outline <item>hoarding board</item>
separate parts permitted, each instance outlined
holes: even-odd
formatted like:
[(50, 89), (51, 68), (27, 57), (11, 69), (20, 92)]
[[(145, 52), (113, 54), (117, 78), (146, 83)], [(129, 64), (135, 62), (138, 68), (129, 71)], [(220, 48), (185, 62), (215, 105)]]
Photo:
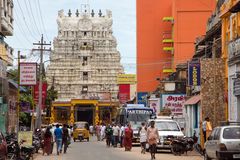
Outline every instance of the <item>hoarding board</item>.
[[(45, 103), (45, 101), (47, 97), (47, 83), (45, 82), (43, 83), (42, 84), (42, 109), (44, 109)], [(34, 86), (34, 92), (33, 93), (35, 104), (38, 104), (39, 98), (39, 83), (36, 83), (38, 84)]]
[(147, 105), (147, 98), (148, 92), (138, 92), (137, 95), (137, 103), (140, 104), (144, 104), (145, 108)]
[(36, 85), (37, 81), (37, 64), (35, 63), (20, 63), (20, 85), (26, 85), (31, 86)]
[(200, 74), (201, 70), (200, 63), (193, 62), (189, 62), (188, 65), (188, 85), (191, 86), (200, 86), (201, 74), (201, 72)]
[(121, 104), (123, 104), (130, 100), (130, 84), (120, 84), (119, 87), (119, 100)]
[(162, 96), (161, 100), (162, 100), (161, 104), (162, 108), (167, 108), (171, 109), (172, 115), (181, 115), (183, 114), (183, 110), (184, 104), (186, 100), (186, 95), (184, 94), (162, 94)]
[(120, 74), (119, 76), (118, 74), (117, 80), (117, 84), (136, 84), (136, 75), (134, 74)]
[(32, 146), (32, 140), (33, 142), (32, 136), (33, 138), (33, 132), (31, 131), (20, 131), (22, 132), (18, 132), (18, 142), (21, 143), (19, 142), (24, 141), (22, 145), (23, 146)]
[(150, 99), (149, 100), (149, 104), (150, 108), (152, 108), (154, 112), (154, 114), (155, 112), (157, 116), (160, 112), (160, 98), (152, 98)]

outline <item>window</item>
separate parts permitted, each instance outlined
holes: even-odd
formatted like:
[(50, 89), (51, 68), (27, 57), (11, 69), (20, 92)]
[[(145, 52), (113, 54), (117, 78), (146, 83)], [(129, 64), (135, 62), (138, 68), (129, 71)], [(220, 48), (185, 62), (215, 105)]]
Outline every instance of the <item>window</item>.
[(240, 127), (232, 127), (230, 128), (225, 128), (223, 132), (223, 138), (226, 139), (240, 139)]
[(83, 66), (87, 65), (88, 57), (84, 56), (83, 59), (83, 65), (82, 63)]
[(82, 86), (82, 93), (87, 93), (88, 91), (88, 86)]
[(87, 36), (87, 32), (84, 32), (84, 36)]
[(88, 72), (83, 72), (83, 80), (88, 80)]
[(217, 128), (214, 134), (213, 140), (219, 140), (220, 139), (220, 135), (221, 129), (219, 128)]
[(84, 42), (83, 45), (86, 46), (87, 46), (87, 42)]

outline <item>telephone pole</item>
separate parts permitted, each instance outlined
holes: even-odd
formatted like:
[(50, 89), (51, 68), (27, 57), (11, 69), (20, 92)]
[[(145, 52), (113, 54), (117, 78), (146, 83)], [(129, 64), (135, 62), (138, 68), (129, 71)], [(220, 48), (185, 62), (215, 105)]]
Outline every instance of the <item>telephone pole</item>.
[(43, 35), (42, 35), (41, 39), (42, 40), (37, 43), (33, 43), (33, 45), (38, 46), (38, 49), (33, 49), (33, 51), (39, 51), (40, 53), (40, 63), (39, 68), (40, 66), (39, 73), (39, 91), (38, 104), (36, 108), (36, 115), (35, 128), (41, 129), (39, 128), (41, 128), (42, 120), (42, 84), (43, 76), (42, 74), (43, 70), (42, 72), (43, 66), (43, 53), (46, 51), (51, 51), (51, 47), (48, 49), (45, 48), (45, 46), (51, 46), (51, 41), (50, 43), (46, 43), (43, 39)]

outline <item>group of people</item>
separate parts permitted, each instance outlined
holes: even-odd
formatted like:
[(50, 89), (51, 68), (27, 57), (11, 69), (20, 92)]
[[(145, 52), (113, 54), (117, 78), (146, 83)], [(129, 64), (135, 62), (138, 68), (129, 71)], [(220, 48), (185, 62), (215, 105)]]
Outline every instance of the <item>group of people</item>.
[(65, 123), (61, 129), (58, 123), (55, 128), (51, 126), (48, 126), (45, 131), (44, 129), (42, 136), (43, 150), (43, 155), (46, 153), (48, 155), (52, 154), (54, 145), (55, 142), (56, 144), (57, 154), (58, 156), (61, 152), (62, 154), (62, 147), (63, 149), (63, 153), (65, 153), (67, 152), (68, 144), (69, 146), (69, 141), (71, 137), (71, 133), (69, 133), (69, 129), (68, 129), (66, 124)]
[[(106, 138), (106, 146), (108, 147), (112, 146), (117, 147), (119, 143), (119, 147), (124, 147), (126, 152), (127, 151), (131, 151), (132, 147), (133, 131), (129, 122), (126, 126), (122, 125), (118, 125), (114, 123), (112, 125), (108, 124), (108, 125), (101, 124), (103, 125), (96, 125), (95, 128), (96, 134), (98, 141), (102, 141)], [(155, 159), (155, 157), (156, 149), (159, 138), (158, 130), (155, 126), (155, 122), (151, 120), (149, 128), (144, 122), (143, 122), (139, 130), (140, 139), (141, 147), (142, 148), (141, 153), (145, 154), (146, 150), (146, 146), (148, 143), (150, 153), (151, 155), (151, 159)]]

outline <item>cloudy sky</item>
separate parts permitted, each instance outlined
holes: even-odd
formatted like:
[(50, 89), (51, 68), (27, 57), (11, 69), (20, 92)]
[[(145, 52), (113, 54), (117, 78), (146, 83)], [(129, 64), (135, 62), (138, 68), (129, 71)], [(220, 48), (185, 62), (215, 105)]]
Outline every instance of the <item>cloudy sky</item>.
[[(96, 10), (97, 12), (100, 8), (105, 14), (105, 10), (108, 9), (112, 10), (113, 16), (113, 29), (114, 35), (117, 39), (118, 43), (118, 48), (121, 54), (122, 58), (122, 63), (127, 73), (135, 73), (136, 51), (136, 7), (135, 0), (14, 0), (14, 15), (15, 19), (14, 24), (14, 36), (6, 38), (7, 43), (14, 48), (15, 52), (15, 57), (18, 50), (22, 53), (28, 55), (29, 58), (28, 61), (39, 61), (38, 54), (31, 54), (31, 50), (33, 47), (32, 43), (39, 41), (41, 37), (41, 33), (43, 33), (45, 37), (46, 41), (52, 41), (57, 34), (57, 25), (56, 21), (57, 15), (59, 10), (64, 9), (65, 13), (70, 9), (74, 12), (78, 9), (81, 10), (81, 5), (88, 3), (90, 4), (90, 8)], [(49, 55), (45, 55), (45, 59), (47, 59)]]

